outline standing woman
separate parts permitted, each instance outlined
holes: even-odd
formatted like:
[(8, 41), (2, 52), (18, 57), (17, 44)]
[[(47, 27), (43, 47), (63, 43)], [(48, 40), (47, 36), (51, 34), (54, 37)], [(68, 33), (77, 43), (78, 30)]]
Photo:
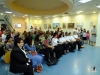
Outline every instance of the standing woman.
[(93, 46), (96, 42), (96, 35), (97, 31), (95, 26), (93, 26), (93, 29), (91, 31), (91, 39), (90, 37), (91, 46)]

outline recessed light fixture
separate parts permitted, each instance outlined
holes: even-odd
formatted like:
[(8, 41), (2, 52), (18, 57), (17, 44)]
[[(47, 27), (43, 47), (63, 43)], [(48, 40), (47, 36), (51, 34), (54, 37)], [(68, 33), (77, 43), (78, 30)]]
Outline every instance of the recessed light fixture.
[(95, 11), (92, 13), (97, 13)]
[(79, 0), (80, 3), (86, 3), (91, 1), (93, 0)]
[(75, 13), (77, 13), (79, 14), (85, 11), (79, 11)]
[(24, 16), (28, 16), (26, 13)]
[(49, 17), (44, 17), (47, 18)]
[(22, 17), (25, 18), (25, 16)]
[(99, 6), (95, 6), (98, 8), (100, 8), (100, 5), (97, 5)]
[(16, 16), (14, 15), (13, 15), (14, 17)]
[(3, 13), (0, 14), (3, 15)]
[(39, 16), (34, 16), (37, 18)]
[(7, 11), (4, 12), (10, 14), (13, 12)]

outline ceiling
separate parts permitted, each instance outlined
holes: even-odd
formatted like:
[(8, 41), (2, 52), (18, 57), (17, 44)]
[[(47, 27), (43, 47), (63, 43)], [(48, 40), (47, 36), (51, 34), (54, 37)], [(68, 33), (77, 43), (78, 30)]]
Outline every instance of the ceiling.
[[(100, 10), (100, 8), (98, 8), (95, 6), (100, 5), (100, 0), (92, 0), (93, 1), (87, 2), (87, 3), (80, 3), (78, 2), (79, 0), (74, 0), (74, 8), (72, 10), (69, 11), (66, 11), (68, 13), (64, 14), (65, 13), (57, 14), (57, 16), (62, 16), (62, 15), (76, 15), (77, 13), (76, 12), (81, 10), (81, 11), (85, 11), (80, 14), (93, 14), (94, 10), (95, 12), (98, 13), (98, 11)], [(15, 3), (21, 6), (24, 6), (24, 7), (29, 9), (30, 7), (32, 7), (31, 9), (34, 9), (35, 10), (37, 9), (37, 10), (50, 10), (51, 9), (51, 10), (54, 9), (58, 7), (59, 8), (59, 7), (63, 7), (66, 4), (62, 2), (60, 2), (56, 0), (48, 0), (49, 1), (49, 4), (46, 4), (47, 0), (43, 0), (44, 1), (44, 6), (45, 6), (45, 8), (44, 7), (42, 7), (42, 5), (37, 5), (34, 1), (33, 4), (36, 4), (36, 5), (34, 5), (35, 8), (33, 8), (31, 5), (32, 4), (32, 1), (31, 4), (29, 6), (27, 6), (28, 4), (23, 3), (23, 5), (22, 4), (21, 5), (19, 1), (22, 1), (22, 0), (16, 0), (16, 2)], [(13, 12), (12, 15), (23, 16), (26, 14), (18, 13), (19, 12), (13, 11), (6, 7), (5, 7), (3, 0), (0, 0), (0, 13), (4, 13), (5, 11), (12, 11)], [(56, 4), (54, 5), (54, 4), (52, 4), (53, 3), (52, 1), (56, 2)], [(51, 5), (52, 4), (52, 7), (49, 7), (49, 5)], [(39, 15), (33, 15), (33, 16), (39, 16)], [(44, 15), (44, 16), (49, 16), (49, 15)], [(36, 2), (39, 1), (39, 0), (36, 0)], [(29, 1), (29, 0), (26, 0), (26, 1)], [(53, 14), (52, 16), (54, 16)], [(29, 3), (29, 2), (26, 2)], [(40, 0), (41, 1), (41, 0)], [(40, 2), (41, 3), (41, 2)], [(55, 6), (56, 5), (56, 6)]]
[(7, 7), (15, 11), (16, 11), (20, 12), (24, 14), (37, 15), (43, 16), (46, 15), (53, 15), (63, 13), (67, 11), (68, 11), (72, 10), (73, 6), (74, 6), (72, 2), (69, 0), (5, 0), (4, 2)]

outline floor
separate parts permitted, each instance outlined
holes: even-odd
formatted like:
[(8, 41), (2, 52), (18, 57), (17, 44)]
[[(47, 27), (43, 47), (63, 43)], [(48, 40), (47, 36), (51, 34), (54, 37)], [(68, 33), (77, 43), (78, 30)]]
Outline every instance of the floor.
[[(77, 50), (73, 53), (69, 53), (65, 55), (64, 55), (59, 59), (61, 60), (57, 63), (58, 64), (50, 67), (48, 66), (44, 63), (43, 64), (43, 71), (40, 73), (36, 73), (36, 72), (33, 74), (38, 75), (100, 75), (100, 47), (92, 47), (94, 46), (85, 45), (85, 48), (81, 49), (83, 51), (77, 51)], [(0, 63), (0, 75), (6, 75), (7, 71), (4, 70), (8, 69), (5, 67), (9, 66), (2, 61), (4, 60), (0, 61), (1, 65)], [(98, 67), (96, 68), (97, 72), (92, 72), (92, 67), (94, 67), (94, 66)], [(16, 74), (9, 73), (9, 75), (14, 75)]]

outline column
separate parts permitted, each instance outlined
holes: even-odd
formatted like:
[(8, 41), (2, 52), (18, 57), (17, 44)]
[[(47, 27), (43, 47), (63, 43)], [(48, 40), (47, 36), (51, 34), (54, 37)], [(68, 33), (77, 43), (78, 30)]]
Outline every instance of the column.
[(96, 46), (99, 46), (100, 48), (100, 11), (99, 9), (98, 16), (98, 21), (96, 29), (97, 27), (97, 35), (96, 42)]

